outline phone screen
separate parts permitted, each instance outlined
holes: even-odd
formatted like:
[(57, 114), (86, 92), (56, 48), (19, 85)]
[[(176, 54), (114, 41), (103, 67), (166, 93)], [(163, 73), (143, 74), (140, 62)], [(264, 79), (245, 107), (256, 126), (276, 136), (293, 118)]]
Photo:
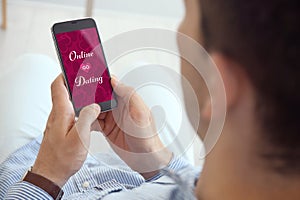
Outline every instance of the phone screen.
[(62, 64), (65, 77), (75, 110), (79, 110), (83, 107), (94, 103), (111, 102), (114, 98), (112, 87), (110, 81), (110, 75), (107, 66), (103, 51), (96, 27), (91, 27), (78, 30), (56, 33), (54, 31), (56, 43), (60, 56), (60, 60)]

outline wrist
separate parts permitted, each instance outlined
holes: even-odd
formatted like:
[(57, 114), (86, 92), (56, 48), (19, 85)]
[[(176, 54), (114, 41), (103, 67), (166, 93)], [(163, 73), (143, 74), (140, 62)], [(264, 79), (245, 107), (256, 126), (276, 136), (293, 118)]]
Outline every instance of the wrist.
[(156, 170), (149, 172), (140, 173), (146, 180), (149, 179), (150, 179), (155, 176), (160, 172), (162, 168), (164, 168), (168, 166), (172, 160), (174, 156), (173, 152), (172, 152), (167, 149), (165, 149), (164, 152), (160, 153), (157, 157), (156, 159), (159, 164), (160, 167)]
[(135, 171), (139, 173), (146, 179), (147, 179), (157, 174), (161, 169), (166, 167), (169, 164), (173, 157), (173, 153), (166, 148), (164, 148), (159, 150), (153, 151), (149, 153), (134, 153), (123, 151), (116, 151), (117, 153), (127, 164), (129, 166)]
[(22, 180), (38, 187), (43, 190), (50, 195), (53, 199), (58, 200), (60, 200), (62, 197), (64, 193), (62, 189), (56, 184), (50, 180), (40, 175), (33, 173), (30, 169), (25, 175), (23, 179)]
[(51, 181), (57, 185), (61, 188), (64, 186), (68, 179), (68, 178), (61, 175), (59, 170), (52, 169), (54, 168), (49, 168), (49, 169), (39, 165), (40, 164), (34, 164), (34, 165), (31, 170), (32, 173), (39, 175)]

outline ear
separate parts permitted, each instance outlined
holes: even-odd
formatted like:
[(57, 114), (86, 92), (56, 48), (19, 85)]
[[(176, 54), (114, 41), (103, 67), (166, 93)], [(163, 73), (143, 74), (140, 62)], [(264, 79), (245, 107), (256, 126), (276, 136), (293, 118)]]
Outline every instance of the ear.
[[(226, 110), (228, 111), (237, 103), (239, 95), (239, 91), (243, 85), (243, 81), (246, 81), (241, 77), (245, 75), (244, 74), (241, 69), (241, 68), (237, 66), (238, 65), (220, 53), (215, 52), (210, 54), (212, 59), (214, 61), (223, 81), (224, 86), (226, 95)], [(211, 110), (212, 106), (211, 103), (210, 94), (207, 99), (205, 101), (202, 111), (202, 116), (206, 119), (210, 119), (211, 117)], [(218, 90), (220, 90), (220, 88), (216, 88), (214, 89), (216, 93), (217, 94), (218, 94)]]

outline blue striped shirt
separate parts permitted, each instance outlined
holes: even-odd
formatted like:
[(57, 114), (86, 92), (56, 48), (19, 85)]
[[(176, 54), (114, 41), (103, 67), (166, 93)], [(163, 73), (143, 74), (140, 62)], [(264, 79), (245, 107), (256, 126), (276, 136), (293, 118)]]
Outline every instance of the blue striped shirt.
[[(64, 192), (63, 199), (102, 199), (106, 200), (115, 199), (194, 199), (193, 191), (195, 180), (199, 174), (199, 169), (197, 169), (181, 158), (174, 158), (166, 169), (150, 179), (146, 180), (138, 173), (132, 170), (115, 154), (100, 154), (93, 156), (88, 156), (81, 169), (69, 179), (63, 188)], [(25, 181), (21, 181), (24, 175), (33, 164), (36, 158), (40, 146), (41, 138), (33, 141), (19, 149), (8, 157), (0, 166), (0, 199), (53, 199), (50, 195), (40, 188)]]

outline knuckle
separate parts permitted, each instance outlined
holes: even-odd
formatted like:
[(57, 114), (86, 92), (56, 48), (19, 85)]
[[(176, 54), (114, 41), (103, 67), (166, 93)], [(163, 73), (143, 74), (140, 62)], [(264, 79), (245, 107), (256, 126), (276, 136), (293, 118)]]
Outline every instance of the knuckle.
[(51, 86), (51, 90), (53, 93), (55, 86), (55, 82), (56, 81), (52, 82), (50, 88)]
[(75, 118), (75, 114), (73, 110), (69, 109), (65, 110), (60, 113), (60, 117), (61, 116), (65, 118)]
[(135, 89), (134, 88), (130, 86), (126, 86), (128, 90), (128, 92), (132, 94), (135, 93)]
[(44, 134), (48, 132), (51, 128), (52, 127), (52, 123), (50, 122), (49, 121), (46, 125), (46, 127), (44, 133)]
[(134, 88), (132, 87), (127, 86), (127, 95), (126, 95), (128, 99), (134, 98), (137, 94)]
[(53, 121), (59, 120), (57, 121), (59, 121), (63, 119), (73, 119), (75, 118), (75, 114), (73, 110), (69, 109), (65, 109), (57, 107), (57, 110), (59, 110), (59, 112), (53, 112)]

